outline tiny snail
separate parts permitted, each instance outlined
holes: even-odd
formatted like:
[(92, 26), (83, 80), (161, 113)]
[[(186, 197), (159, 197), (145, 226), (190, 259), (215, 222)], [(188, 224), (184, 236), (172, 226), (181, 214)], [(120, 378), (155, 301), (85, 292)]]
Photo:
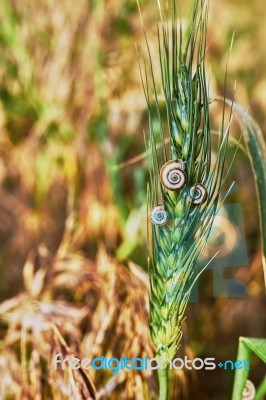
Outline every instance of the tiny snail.
[(189, 191), (189, 196), (193, 199), (192, 204), (198, 206), (196, 205), (200, 205), (203, 203), (207, 200), (207, 189), (202, 184), (198, 184), (193, 186), (192, 186)]
[(162, 226), (166, 224), (168, 220), (168, 214), (163, 205), (157, 205), (152, 211), (150, 217), (153, 224), (156, 225)]
[(245, 384), (245, 386), (242, 393), (242, 399), (240, 400), (254, 400), (256, 395), (256, 390), (254, 384), (249, 380), (247, 380)]
[(178, 191), (180, 190), (185, 186), (186, 182), (186, 175), (184, 171), (184, 162), (181, 160), (170, 160), (161, 168), (160, 175), (160, 179), (162, 184), (169, 190), (174, 191)]

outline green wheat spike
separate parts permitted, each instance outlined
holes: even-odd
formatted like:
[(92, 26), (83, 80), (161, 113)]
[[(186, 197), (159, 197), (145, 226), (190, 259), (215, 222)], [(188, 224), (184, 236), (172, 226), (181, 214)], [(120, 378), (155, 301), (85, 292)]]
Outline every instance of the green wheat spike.
[[(212, 151), (209, 107), (210, 99), (205, 69), (206, 39), (208, 0), (194, 0), (192, 14), (186, 36), (177, 18), (175, 1), (172, 0), (171, 5), (158, 0), (158, 20), (157, 24), (159, 55), (165, 109), (167, 114), (167, 129), (163, 124), (153, 70), (153, 62), (146, 34), (144, 30), (147, 47), (153, 87), (152, 96), (149, 89), (147, 64), (141, 70), (141, 76), (148, 108), (150, 127), (147, 142), (147, 152), (149, 156), (149, 165), (150, 177), (148, 193), (149, 214), (154, 208), (163, 225), (152, 224), (149, 233), (150, 240), (149, 263), (150, 297), (150, 330), (152, 339), (156, 349), (156, 358), (162, 357), (173, 360), (178, 350), (182, 334), (181, 327), (186, 307), (192, 287), (201, 271), (196, 271), (196, 262), (206, 243), (217, 209), (218, 200), (223, 182), (223, 175), (232, 110), (226, 127), (224, 111), (215, 158), (211, 157)], [(182, 160), (182, 169), (187, 183), (178, 191), (169, 190), (160, 177), (161, 168), (170, 161)], [(160, 393), (160, 400), (168, 399), (168, 377), (169, 361), (165, 361), (163, 370), (159, 371)], [(190, 191), (191, 186), (201, 184), (208, 194), (203, 205), (193, 206), (196, 194)], [(160, 119), (160, 134), (158, 135), (154, 121)], [(152, 106), (155, 100), (156, 116)], [(161, 207), (157, 213), (156, 208), (159, 204)], [(164, 144), (169, 141), (169, 148)], [(167, 215), (167, 221), (163, 218)]]

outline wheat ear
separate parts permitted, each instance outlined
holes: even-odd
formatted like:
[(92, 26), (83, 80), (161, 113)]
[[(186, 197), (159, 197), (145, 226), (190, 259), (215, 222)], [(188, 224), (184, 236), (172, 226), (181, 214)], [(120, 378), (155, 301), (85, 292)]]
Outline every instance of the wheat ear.
[[(168, 374), (169, 364), (178, 351), (182, 334), (181, 327), (186, 307), (193, 285), (202, 271), (196, 268), (197, 260), (205, 245), (217, 210), (217, 205), (223, 182), (223, 175), (231, 116), (230, 112), (229, 121), (225, 126), (225, 114), (223, 113), (219, 137), (214, 160), (212, 160), (212, 150), (209, 105), (209, 92), (205, 69), (206, 41), (206, 33), (208, 10), (208, 0), (194, 0), (192, 14), (187, 34), (183, 34), (182, 25), (177, 21), (175, 0), (165, 5), (158, 0), (158, 39), (164, 103), (167, 116), (167, 128), (163, 124), (162, 109), (159, 105), (153, 70), (153, 62), (146, 34), (146, 38), (149, 60), (140, 70), (147, 103), (150, 126), (147, 141), (150, 176), (148, 191), (149, 214), (152, 222), (148, 227), (149, 237), (150, 326), (151, 337), (156, 348), (156, 358), (166, 357), (163, 370), (159, 371), (160, 393), (160, 400), (168, 399)], [(149, 87), (149, 67), (152, 79), (152, 96)]]

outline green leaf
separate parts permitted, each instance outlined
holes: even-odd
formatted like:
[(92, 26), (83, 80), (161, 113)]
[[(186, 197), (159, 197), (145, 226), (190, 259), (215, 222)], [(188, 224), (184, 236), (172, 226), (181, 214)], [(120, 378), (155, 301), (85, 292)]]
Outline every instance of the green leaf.
[(257, 389), (256, 393), (256, 397), (255, 400), (263, 400), (265, 399), (266, 391), (266, 375), (264, 379)]
[(251, 350), (266, 364), (266, 339), (249, 338), (241, 337), (239, 340), (245, 347)]
[[(250, 361), (252, 353), (255, 353), (266, 365), (266, 339), (249, 338), (241, 337), (239, 339), (239, 344), (237, 358), (239, 360), (243, 360)], [(238, 370), (236, 368), (235, 376), (233, 392), (232, 400), (239, 400), (242, 398), (242, 394), (248, 375), (248, 370), (243, 368), (244, 369)], [(261, 396), (261, 393), (265, 385), (263, 380), (260, 390), (259, 396)], [(260, 397), (256, 396), (256, 400), (259, 400)]]

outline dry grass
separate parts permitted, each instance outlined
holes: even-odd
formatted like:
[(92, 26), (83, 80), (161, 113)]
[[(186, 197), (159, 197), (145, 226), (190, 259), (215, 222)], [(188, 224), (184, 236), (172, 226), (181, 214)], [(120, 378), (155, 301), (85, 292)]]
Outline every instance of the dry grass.
[[(40, 248), (38, 254), (31, 253), (23, 269), (25, 291), (0, 305), (1, 341), (0, 368), (1, 372), (1, 399), (13, 398), (18, 399), (75, 399), (104, 398), (139, 399), (154, 398), (156, 386), (156, 378), (146, 371), (140, 373), (129, 371), (122, 371), (113, 377), (110, 372), (94, 371), (90, 374), (81, 369), (74, 371), (69, 368), (64, 371), (54, 369), (52, 361), (57, 353), (78, 358), (103, 356), (120, 358), (125, 355), (130, 359), (137, 357), (154, 356), (147, 323), (148, 315), (147, 280), (146, 274), (131, 262), (128, 267), (119, 264), (108, 257), (104, 248), (100, 248), (96, 264), (91, 262), (78, 253), (70, 253), (64, 256), (51, 257), (45, 248)], [(183, 374), (177, 374), (185, 383)]]
[(133, 271), (143, 274), (136, 266), (127, 269), (109, 259), (103, 247), (99, 253), (97, 263), (90, 262), (79, 254), (69, 254), (62, 258), (51, 259), (45, 249), (40, 249), (39, 253), (28, 258), (23, 270), (25, 290), (17, 296), (1, 304), (0, 312), (2, 327), (1, 355), (0, 362), (2, 375), (1, 398), (5, 399), (9, 397), (31, 399), (46, 397), (56, 399), (73, 398), (95, 398), (96, 391), (92, 382), (94, 381), (98, 390), (97, 398), (102, 398), (104, 393), (115, 391), (117, 385), (120, 391), (122, 385), (125, 389), (125, 396), (143, 392), (142, 388), (148, 376), (134, 374), (128, 379), (122, 374), (112, 379), (112, 383), (108, 382), (109, 375), (104, 373), (88, 375), (86, 371), (69, 369), (64, 373), (53, 370), (52, 361), (55, 354), (60, 353), (81, 358), (86, 357), (112, 356), (120, 358), (121, 354), (126, 354), (132, 358), (152, 354), (147, 325), (147, 310), (146, 285)]

